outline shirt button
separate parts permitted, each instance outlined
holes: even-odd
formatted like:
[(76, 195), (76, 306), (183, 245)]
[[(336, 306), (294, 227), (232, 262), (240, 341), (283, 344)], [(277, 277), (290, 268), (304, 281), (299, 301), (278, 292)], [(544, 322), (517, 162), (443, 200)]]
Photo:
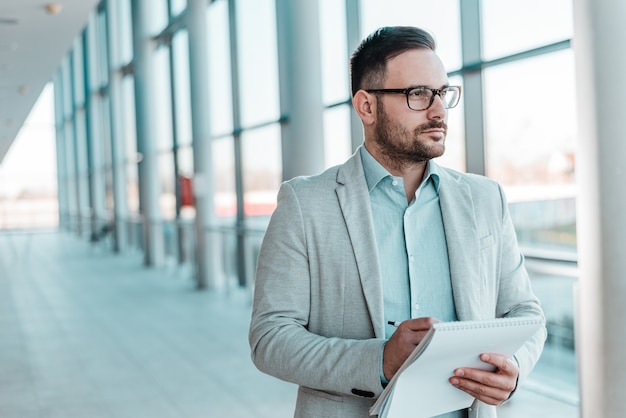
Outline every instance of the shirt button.
[(414, 310), (416, 310), (416, 311), (420, 309), (420, 306), (417, 302), (414, 306)]
[(397, 180), (393, 180), (392, 183), (392, 184), (394, 187), (398, 185), (398, 181)]
[(411, 255), (409, 258), (410, 262), (414, 262), (414, 256)]

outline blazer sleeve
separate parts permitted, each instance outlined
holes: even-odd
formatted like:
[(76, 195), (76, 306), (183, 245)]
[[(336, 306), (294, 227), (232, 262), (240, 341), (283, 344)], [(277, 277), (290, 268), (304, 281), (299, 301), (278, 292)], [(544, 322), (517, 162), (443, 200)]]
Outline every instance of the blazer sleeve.
[(278, 205), (271, 219), (258, 256), (249, 339), (253, 363), (262, 371), (280, 379), (318, 390), (355, 396), (377, 397), (383, 390), (380, 380), (379, 366), (384, 340), (368, 338), (362, 340), (323, 336), (310, 332), (308, 328), (311, 308), (311, 272), (308, 255), (306, 230), (303, 219), (303, 211), (297, 195), (290, 183), (283, 183), (278, 195)]
[[(525, 268), (524, 257), (519, 249), (514, 227), (509, 213), (508, 206), (504, 192), (498, 184), (502, 205), (502, 237), (500, 249), (501, 254), (499, 270), (500, 274), (497, 308), (497, 316), (509, 317), (532, 316), (541, 316), (545, 320), (544, 314), (539, 301), (533, 292), (529, 276)], [(545, 324), (514, 356), (519, 366), (520, 371), (518, 382), (522, 382), (531, 371), (541, 355), (547, 335)]]

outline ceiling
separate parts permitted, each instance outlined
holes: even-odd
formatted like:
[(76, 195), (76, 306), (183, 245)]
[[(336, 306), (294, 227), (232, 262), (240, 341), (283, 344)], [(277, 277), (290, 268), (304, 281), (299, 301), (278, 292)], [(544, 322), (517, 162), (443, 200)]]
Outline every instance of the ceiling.
[[(43, 0), (0, 0), (0, 163), (46, 84), (51, 81), (60, 64), (87, 23), (91, 11), (95, 9), (100, 0), (62, 0), (54, 3)], [(49, 4), (60, 6), (60, 10), (55, 14), (46, 10)]]

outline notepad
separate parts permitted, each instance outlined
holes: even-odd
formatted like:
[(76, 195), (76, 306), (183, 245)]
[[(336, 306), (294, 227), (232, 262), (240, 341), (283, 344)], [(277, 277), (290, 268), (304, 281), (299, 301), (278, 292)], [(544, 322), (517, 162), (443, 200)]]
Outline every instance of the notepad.
[(370, 415), (379, 415), (379, 418), (425, 418), (470, 407), (474, 400), (472, 396), (456, 388), (449, 383), (449, 378), (453, 376), (455, 368), (468, 367), (486, 370), (494, 370), (493, 366), (480, 360), (479, 355), (483, 353), (496, 353), (510, 357), (539, 330), (543, 323), (542, 317), (518, 317), (494, 319), (483, 321), (463, 321), (438, 323), (433, 326), (394, 376), (377, 401), (370, 410)]

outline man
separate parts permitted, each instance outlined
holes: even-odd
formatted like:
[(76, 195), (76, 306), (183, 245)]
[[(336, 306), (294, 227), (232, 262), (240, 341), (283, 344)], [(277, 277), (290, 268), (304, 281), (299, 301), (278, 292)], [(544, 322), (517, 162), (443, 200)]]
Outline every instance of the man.
[[(366, 417), (377, 396), (435, 321), (472, 320), (519, 316), (544, 315), (532, 291), (501, 188), (492, 180), (440, 167), (430, 160), (443, 154), (445, 146), (447, 111), (458, 103), (461, 87), (449, 86), (444, 66), (435, 52), (435, 41), (426, 31), (411, 27), (384, 27), (366, 38), (351, 58), (352, 103), (364, 126), (364, 144), (348, 161), (317, 176), (295, 178), (281, 185), (277, 204), (259, 254), (250, 335), (253, 362), (261, 371), (299, 385), (295, 417)], [(471, 409), (449, 413), (446, 417), (496, 417), (495, 406), (506, 400), (533, 367), (543, 349), (545, 327), (509, 359), (494, 353), (481, 359), (498, 367), (494, 373), (465, 368), (456, 370), (449, 383), (477, 398)], [(401, 322), (397, 329), (387, 322)], [(416, 393), (416, 410), (421, 395)]]

